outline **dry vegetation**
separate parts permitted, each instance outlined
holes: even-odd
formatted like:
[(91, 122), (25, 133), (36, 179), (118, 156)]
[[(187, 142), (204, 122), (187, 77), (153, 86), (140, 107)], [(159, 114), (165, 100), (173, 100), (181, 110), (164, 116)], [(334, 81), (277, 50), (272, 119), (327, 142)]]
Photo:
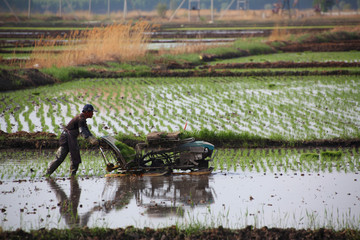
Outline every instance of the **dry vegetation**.
[[(333, 40), (351, 40), (351, 38), (355, 38), (358, 39), (360, 35), (360, 25), (356, 25), (358, 26), (340, 26), (336, 27), (324, 33), (327, 34), (327, 41), (331, 42)], [(293, 39), (300, 39), (304, 37), (305, 36), (307, 36), (306, 38), (311, 42), (316, 42), (318, 41), (314, 39), (317, 38), (322, 34), (314, 34), (309, 36), (308, 37), (309, 34), (305, 31), (302, 33), (300, 32), (296, 34), (292, 34), (286, 29), (284, 29), (279, 26), (273, 30), (271, 34), (268, 38), (268, 41), (290, 41)]]
[(289, 33), (287, 29), (283, 29), (278, 27), (272, 31), (270, 36), (268, 37), (268, 41), (286, 41), (290, 39), (292, 35), (292, 34)]
[(360, 25), (356, 25), (358, 26), (346, 26), (336, 27), (331, 30), (331, 32), (346, 32), (359, 33), (360, 31)]
[[(140, 57), (145, 55), (147, 48), (148, 35), (142, 34), (150, 29), (150, 25), (146, 22), (139, 22), (135, 24), (129, 23), (124, 25), (120, 24), (116, 24), (103, 27), (97, 27), (87, 31), (74, 31), (68, 36), (59, 36), (55, 38), (51, 38), (41, 39), (37, 42), (28, 62), (26, 67), (50, 67), (54, 66), (59, 67), (95, 63), (112, 60), (123, 61), (132, 61)], [(65, 49), (59, 53), (48, 50), (60, 46)]]
[[(105, 27), (97, 27), (87, 31), (73, 31), (68, 35), (54, 37), (41, 38), (36, 44), (25, 67), (45, 68), (54, 66), (58, 67), (75, 66), (102, 62), (107, 61), (130, 62), (136, 60), (145, 55), (147, 51), (147, 46), (150, 36), (144, 33), (149, 31), (156, 26), (143, 21), (134, 24), (130, 23), (124, 25), (120, 24), (109, 25)], [(172, 48), (170, 50), (164, 49), (159, 50), (159, 55), (166, 54), (177, 55), (187, 53), (198, 53), (207, 49), (217, 47), (216, 45), (209, 45), (202, 43), (197, 44), (184, 42), (181, 46)]]

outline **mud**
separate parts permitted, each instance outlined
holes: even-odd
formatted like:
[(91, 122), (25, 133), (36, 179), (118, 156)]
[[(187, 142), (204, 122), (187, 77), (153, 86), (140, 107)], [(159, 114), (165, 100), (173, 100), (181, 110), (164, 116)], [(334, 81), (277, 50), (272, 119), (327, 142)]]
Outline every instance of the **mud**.
[[(360, 67), (360, 63), (358, 62), (350, 62), (352, 63), (344, 62), (334, 62), (336, 61), (328, 62), (291, 62), (280, 61), (276, 62), (262, 62), (242, 63), (238, 63), (220, 64), (216, 64), (210, 67), (212, 69), (238, 69), (261, 68), (320, 68), (333, 67), (331, 68), (340, 67)], [(204, 66), (200, 68), (203, 69), (209, 69), (209, 67), (205, 66)]]
[(286, 46), (280, 47), (277, 49), (286, 52), (301, 52), (305, 51), (322, 52), (346, 51), (359, 51), (360, 49), (360, 40), (349, 40), (345, 41), (340, 41), (321, 43), (311, 43), (295, 44), (291, 44)]
[(185, 239), (189, 240), (202, 239), (208, 240), (213, 239), (289, 239), (293, 240), (298, 239), (355, 239), (360, 236), (360, 232), (353, 230), (335, 231), (326, 229), (312, 230), (301, 230), (289, 229), (269, 228), (265, 227), (258, 229), (254, 229), (250, 226), (246, 228), (238, 230), (233, 230), (221, 227), (189, 233), (184, 230), (180, 230), (175, 226), (172, 227), (154, 230), (149, 228), (139, 229), (132, 227), (113, 229), (103, 229), (93, 230), (86, 228), (82, 229), (62, 230), (53, 229), (51, 230), (42, 230), (27, 232), (20, 230), (9, 232), (8, 231), (0, 233), (0, 239), (56, 239), (86, 239), (90, 240), (95, 239), (160, 239), (164, 240), (177, 239)]
[[(229, 38), (252, 37), (265, 37), (270, 36), (273, 30), (266, 29), (232, 30), (168, 30), (161, 30), (161, 29), (154, 32), (147, 32), (146, 34), (150, 36), (150, 38), (155, 39), (166, 39), (171, 38), (175, 39), (190, 38)], [(64, 37), (69, 35), (74, 31), (70, 30), (53, 30), (49, 29), (45, 30), (34, 30), (28, 29), (20, 30), (22, 29), (10, 30), (0, 30), (0, 37), (5, 38), (12, 39), (10, 38), (27, 39), (57, 37)], [(306, 33), (318, 33), (322, 31), (327, 31), (330, 29), (318, 27), (315, 27), (310, 29), (289, 29), (286, 31), (290, 34)], [(78, 30), (80, 33), (88, 30)], [(0, 44), (1, 47), (1, 41)]]
[[(220, 141), (216, 139), (202, 139), (208, 141), (214, 144), (218, 147), (229, 147), (238, 148), (245, 145), (250, 148), (259, 147), (294, 147), (301, 148), (324, 147), (332, 147), (336, 148), (347, 147), (360, 147), (360, 139), (354, 138), (356, 139), (331, 139), (327, 140), (299, 141), (292, 141), (290, 142), (265, 139), (261, 139), (257, 141), (244, 141), (242, 142), (229, 139), (228, 141), (222, 140)], [(12, 133), (7, 133), (0, 130), (0, 149), (7, 149), (11, 148), (16, 149), (53, 149), (58, 147), (58, 136), (52, 133), (40, 132), (31, 133), (23, 131)], [(131, 138), (125, 139), (121, 140), (126, 144), (133, 147), (139, 142)], [(79, 139), (79, 144), (81, 148), (94, 148), (94, 146), (89, 145), (83, 138)]]
[[(19, 131), (14, 133), (7, 133), (0, 130), (0, 149), (7, 149), (11, 148), (18, 149), (54, 149), (59, 147), (59, 138), (56, 134), (52, 133), (42, 132), (36, 132), (32, 133), (23, 131)], [(89, 144), (83, 139), (79, 139), (79, 143), (80, 147), (85, 148), (90, 148)]]
[(35, 87), (52, 84), (59, 82), (58, 80), (51, 76), (43, 73), (36, 69), (24, 69), (8, 70), (2, 69), (0, 72), (0, 91), (4, 91), (13, 90), (23, 89), (31, 87)]

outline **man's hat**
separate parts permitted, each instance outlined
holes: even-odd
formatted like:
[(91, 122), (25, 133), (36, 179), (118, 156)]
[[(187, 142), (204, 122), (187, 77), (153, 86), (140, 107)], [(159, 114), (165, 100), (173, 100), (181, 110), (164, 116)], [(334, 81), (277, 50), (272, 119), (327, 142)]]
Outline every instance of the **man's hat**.
[(97, 112), (91, 104), (86, 104), (83, 108), (83, 112), (91, 111), (96, 112)]

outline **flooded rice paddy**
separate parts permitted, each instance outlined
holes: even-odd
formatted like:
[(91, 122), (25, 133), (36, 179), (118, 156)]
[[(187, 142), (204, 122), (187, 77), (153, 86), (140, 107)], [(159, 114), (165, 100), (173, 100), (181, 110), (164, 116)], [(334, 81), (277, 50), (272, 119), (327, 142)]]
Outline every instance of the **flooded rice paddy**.
[(252, 153), (243, 154), (244, 150), (220, 149), (217, 157), (212, 164), (214, 171), (211, 175), (201, 176), (175, 174), (170, 176), (152, 177), (137, 177), (133, 176), (112, 178), (106, 178), (101, 156), (96, 152), (82, 152), (83, 159), (78, 176), (74, 178), (68, 178), (69, 160), (67, 159), (54, 174), (52, 178), (41, 177), (48, 163), (54, 157), (53, 152), (1, 152), (0, 209), (1, 226), (4, 230), (52, 228), (69, 228), (74, 226), (105, 227), (113, 228), (130, 226), (155, 228), (176, 225), (181, 227), (198, 225), (210, 227), (222, 226), (232, 228), (241, 228), (251, 225), (257, 227), (261, 226), (303, 229), (324, 227), (338, 229), (347, 228), (358, 229), (360, 221), (360, 190), (359, 179), (360, 158), (357, 149), (341, 149), (341, 157), (325, 158), (323, 154), (303, 161), (303, 156), (310, 156), (324, 150), (295, 151), (291, 150), (256, 150)]
[(92, 103), (98, 111), (88, 123), (94, 135), (115, 135), (119, 133), (131, 135), (140, 135), (155, 131), (173, 132), (183, 129), (187, 121), (187, 131), (195, 131), (205, 128), (211, 131), (230, 131), (240, 135), (246, 133), (266, 138), (276, 138), (290, 140), (330, 139), (337, 138), (349, 139), (359, 135), (359, 90), (360, 83), (355, 76), (305, 76), (300, 78), (296, 77), (288, 77), (202, 78), (168, 78), (90, 79), (82, 79), (74, 82), (39, 88), (35, 91), (31, 89), (18, 92), (4, 92), (0, 106), (0, 130), (10, 133), (18, 131), (61, 133), (61, 124), (66, 125), (71, 118), (80, 112), (85, 103)]

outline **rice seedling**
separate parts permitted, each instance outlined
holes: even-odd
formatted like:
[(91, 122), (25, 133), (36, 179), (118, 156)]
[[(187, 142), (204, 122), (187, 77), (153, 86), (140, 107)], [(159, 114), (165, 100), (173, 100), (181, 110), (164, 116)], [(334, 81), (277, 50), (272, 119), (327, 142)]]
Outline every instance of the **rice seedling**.
[[(179, 129), (178, 125), (184, 124), (187, 117), (189, 123), (188, 128), (196, 130), (205, 125), (207, 129), (219, 133), (228, 130), (238, 133), (249, 132), (265, 138), (291, 140), (307, 140), (312, 139), (356, 136), (359, 131), (356, 125), (348, 124), (344, 126), (343, 121), (354, 122), (357, 118), (357, 113), (353, 111), (352, 101), (358, 101), (357, 90), (348, 92), (346, 84), (350, 84), (346, 76), (335, 80), (331, 77), (307, 77), (305, 81), (312, 86), (311, 90), (304, 86), (303, 82), (296, 79), (276, 79), (268, 77), (259, 78), (238, 79), (234, 78), (214, 79), (216, 81), (207, 81), (203, 78), (189, 79), (185, 82), (177, 78), (168, 78), (161, 80), (153, 78), (146, 79), (126, 79), (120, 82), (113, 79), (101, 81), (97, 79), (75, 82), (71, 84), (79, 84), (80, 90), (73, 91), (70, 84), (64, 84), (59, 88), (46, 87), (38, 91), (46, 92), (49, 99), (57, 99), (58, 108), (67, 115), (61, 115), (62, 123), (66, 123), (65, 117), (70, 118), (75, 115), (83, 103), (92, 101), (97, 102), (103, 110), (94, 116), (95, 132), (103, 133), (101, 128), (96, 125), (103, 124), (117, 128), (106, 130), (110, 133), (119, 132), (137, 135), (139, 131), (148, 131), (153, 128), (162, 130)], [(36, 104), (20, 103), (21, 99), (16, 100), (28, 111), (18, 115), (37, 125), (32, 130), (40, 128), (37, 123), (45, 123), (39, 117), (43, 115), (46, 123), (57, 124), (47, 114), (40, 114), (46, 106), (41, 107), (41, 100), (36, 96), (32, 99)], [(149, 126), (145, 129), (139, 127), (121, 130), (121, 119), (125, 113), (132, 113), (125, 118), (129, 126), (135, 120), (141, 126)], [(264, 89), (263, 81), (279, 82), (285, 86), (280, 92), (278, 88)], [(95, 86), (86, 89), (82, 95), (81, 104), (76, 102), (78, 94), (86, 86)], [(1, 130), (12, 131), (9, 124), (3, 124)], [(12, 122), (12, 117), (3, 115), (4, 122)], [(328, 102), (327, 106), (335, 106), (327, 110), (320, 106)], [(37, 109), (38, 116), (37, 120), (30, 115)], [(101, 119), (101, 115), (112, 116), (107, 120)], [(170, 96), (177, 96), (175, 101), (169, 101)], [(350, 83), (356, 88), (359, 84), (355, 81)], [(334, 91), (331, 86), (336, 86), (340, 91)], [(116, 94), (123, 97), (111, 97)], [(109, 88), (108, 84), (116, 83)], [(147, 85), (141, 85), (145, 80)], [(97, 92), (93, 89), (103, 89)], [(119, 117), (112, 117), (116, 113)], [(342, 99), (335, 101), (331, 99)]]
[(12, 132), (12, 124), (10, 119), (10, 115), (9, 113), (5, 113), (4, 115), (4, 119), (6, 124), (6, 131), (8, 132)]
[(244, 171), (245, 171), (246, 166), (245, 164), (245, 160), (244, 160), (246, 157), (248, 153), (247, 151), (249, 150), (245, 149), (241, 151), (241, 154), (238, 159), (239, 159), (240, 163), (241, 170)]
[(300, 158), (301, 162), (303, 160), (311, 159), (309, 160), (318, 160), (320, 157), (320, 155), (316, 153), (304, 153), (300, 155)]

